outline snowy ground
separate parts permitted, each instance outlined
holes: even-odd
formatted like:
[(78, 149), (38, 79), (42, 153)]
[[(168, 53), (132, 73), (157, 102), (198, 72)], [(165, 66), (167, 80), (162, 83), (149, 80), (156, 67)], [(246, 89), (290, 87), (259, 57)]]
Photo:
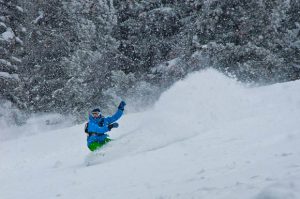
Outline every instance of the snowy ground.
[(257, 88), (247, 88), (213, 70), (209, 70), (201, 73), (194, 73), (184, 80), (176, 83), (173, 87), (163, 94), (153, 109), (146, 112), (125, 115), (120, 121), (120, 128), (112, 131), (109, 135), (116, 140), (105, 148), (105, 156), (101, 157), (99, 164), (87, 167), (83, 164), (89, 153), (86, 147), (86, 138), (83, 132), (83, 125), (41, 133), (26, 132), (26, 136), (0, 141), (0, 199), (48, 199), (52, 198), (79, 199), (119, 198), (164, 199), (170, 198), (203, 199), (300, 199), (300, 81), (292, 82)]

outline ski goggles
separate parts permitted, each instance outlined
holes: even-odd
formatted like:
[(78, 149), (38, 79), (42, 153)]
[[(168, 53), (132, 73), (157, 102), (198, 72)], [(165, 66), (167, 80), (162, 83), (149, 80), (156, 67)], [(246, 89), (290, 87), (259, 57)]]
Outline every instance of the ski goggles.
[(92, 112), (93, 117), (94, 116), (98, 116), (97, 117), (101, 115), (101, 113), (99, 112)]

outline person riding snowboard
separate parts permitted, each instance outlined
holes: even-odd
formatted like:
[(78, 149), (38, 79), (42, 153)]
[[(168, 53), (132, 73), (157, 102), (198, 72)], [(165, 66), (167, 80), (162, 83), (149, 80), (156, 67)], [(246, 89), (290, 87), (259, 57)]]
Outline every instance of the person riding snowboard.
[(115, 122), (123, 115), (124, 108), (126, 104), (123, 100), (121, 102), (118, 107), (118, 109), (114, 115), (109, 117), (104, 117), (101, 113), (100, 109), (98, 108), (94, 109), (89, 116), (89, 120), (85, 127), (85, 131), (88, 135), (87, 140), (87, 144), (88, 148), (92, 151), (94, 151), (100, 148), (105, 144), (111, 140), (107, 134), (105, 134), (113, 128), (118, 128), (119, 124)]

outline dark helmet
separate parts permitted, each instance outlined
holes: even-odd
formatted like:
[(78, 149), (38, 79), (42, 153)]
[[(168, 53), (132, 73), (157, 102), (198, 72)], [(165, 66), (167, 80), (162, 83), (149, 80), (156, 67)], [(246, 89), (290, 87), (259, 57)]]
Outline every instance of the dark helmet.
[(92, 113), (101, 113), (101, 110), (98, 108), (96, 108), (92, 110)]

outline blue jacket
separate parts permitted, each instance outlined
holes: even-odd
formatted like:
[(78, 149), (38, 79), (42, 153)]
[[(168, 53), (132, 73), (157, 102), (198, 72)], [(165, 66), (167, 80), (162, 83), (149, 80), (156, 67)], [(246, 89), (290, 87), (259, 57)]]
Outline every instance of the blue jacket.
[(108, 117), (103, 117), (101, 116), (96, 118), (91, 115), (89, 115), (88, 130), (89, 133), (93, 133), (93, 135), (88, 136), (87, 141), (88, 147), (91, 143), (96, 142), (102, 142), (109, 136), (105, 133), (109, 131), (108, 126), (110, 124), (115, 122), (123, 115), (123, 111), (118, 109), (116, 113), (112, 116)]

